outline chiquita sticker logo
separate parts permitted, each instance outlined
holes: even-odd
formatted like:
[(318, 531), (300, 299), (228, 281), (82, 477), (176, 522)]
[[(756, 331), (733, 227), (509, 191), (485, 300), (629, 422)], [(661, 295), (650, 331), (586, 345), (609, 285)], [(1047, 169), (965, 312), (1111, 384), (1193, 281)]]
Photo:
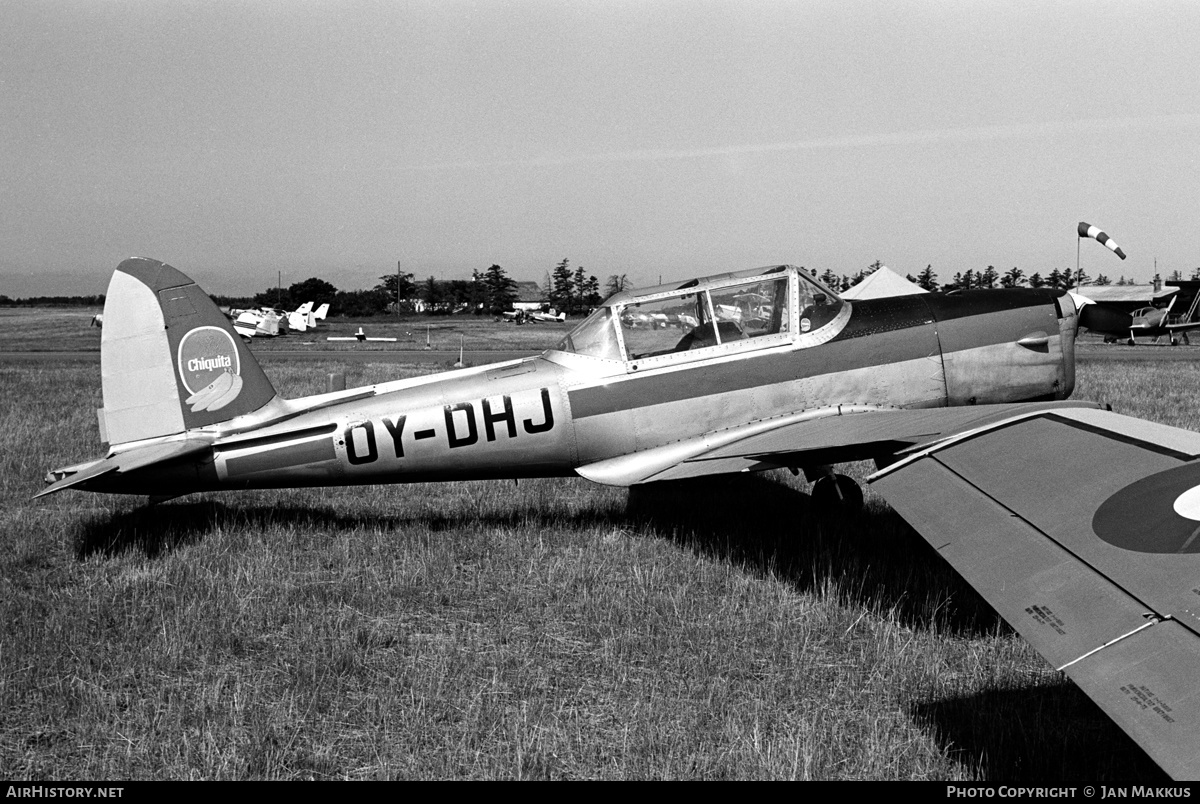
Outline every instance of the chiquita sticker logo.
[(206, 326), (194, 329), (185, 334), (179, 343), (177, 366), (183, 385), (191, 395), (184, 400), (193, 413), (219, 410), (236, 399), (243, 386), (238, 353), (234, 339), (224, 330), (218, 327)]

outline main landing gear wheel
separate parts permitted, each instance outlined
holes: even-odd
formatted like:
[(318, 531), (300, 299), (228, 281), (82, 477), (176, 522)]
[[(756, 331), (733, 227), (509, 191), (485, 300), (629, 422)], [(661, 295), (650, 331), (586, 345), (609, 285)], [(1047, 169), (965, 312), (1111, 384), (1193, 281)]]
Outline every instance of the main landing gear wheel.
[(826, 510), (848, 513), (857, 513), (863, 509), (863, 492), (857, 482), (845, 475), (835, 473), (821, 477), (814, 482), (810, 494), (813, 501), (820, 507)]

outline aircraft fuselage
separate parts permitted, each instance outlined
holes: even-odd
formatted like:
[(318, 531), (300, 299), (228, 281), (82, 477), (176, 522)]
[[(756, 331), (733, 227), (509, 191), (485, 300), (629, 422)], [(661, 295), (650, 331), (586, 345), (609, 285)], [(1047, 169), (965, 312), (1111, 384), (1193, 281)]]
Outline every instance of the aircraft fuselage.
[(80, 487), (100, 491), (170, 496), (203, 490), (573, 475), (580, 466), (739, 425), (831, 406), (921, 408), (1067, 398), (1073, 388), (1074, 307), (1053, 291), (993, 291), (915, 296), (843, 303), (831, 319), (803, 332), (805, 317), (790, 336), (759, 344), (742, 340), (695, 351), (604, 361), (562, 350), (513, 362), (376, 385), (323, 400), (317, 409), (254, 428), (255, 413), (229, 421), (208, 452), (147, 470), (97, 478)]

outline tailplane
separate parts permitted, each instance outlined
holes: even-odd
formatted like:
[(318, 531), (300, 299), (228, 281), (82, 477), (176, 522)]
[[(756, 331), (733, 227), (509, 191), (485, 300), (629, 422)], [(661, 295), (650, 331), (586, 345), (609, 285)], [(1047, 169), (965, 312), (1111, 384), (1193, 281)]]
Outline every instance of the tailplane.
[(145, 257), (125, 260), (114, 273), (107, 292), (101, 341), (102, 382), (104, 406), (100, 413), (102, 440), (114, 445), (206, 427), (259, 409), (276, 397), (276, 391), (226, 317), (197, 284), (173, 267)]

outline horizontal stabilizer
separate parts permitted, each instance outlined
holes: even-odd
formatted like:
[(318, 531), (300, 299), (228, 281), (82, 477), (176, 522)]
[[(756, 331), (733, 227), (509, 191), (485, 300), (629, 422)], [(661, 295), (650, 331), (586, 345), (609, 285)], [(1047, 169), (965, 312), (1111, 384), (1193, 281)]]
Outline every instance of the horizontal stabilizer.
[[(109, 459), (100, 459), (92, 463), (84, 465), (76, 470), (62, 475), (33, 497), (35, 499), (66, 489), (117, 470), (117, 463)], [(54, 477), (64, 470), (52, 470), (47, 477)]]
[(1200, 615), (1200, 435), (1103, 411), (1078, 409), (1024, 415), (944, 441), (874, 475), (871, 481), (894, 508), (1054, 666), (1063, 670), (1166, 771), (1177, 779), (1200, 779)]
[(34, 499), (76, 486), (112, 473), (126, 473), (152, 465), (200, 453), (210, 448), (212, 441), (203, 439), (188, 439), (186, 440), (147, 445), (119, 452), (89, 464), (52, 471), (50, 477), (63, 475), (35, 495)]

